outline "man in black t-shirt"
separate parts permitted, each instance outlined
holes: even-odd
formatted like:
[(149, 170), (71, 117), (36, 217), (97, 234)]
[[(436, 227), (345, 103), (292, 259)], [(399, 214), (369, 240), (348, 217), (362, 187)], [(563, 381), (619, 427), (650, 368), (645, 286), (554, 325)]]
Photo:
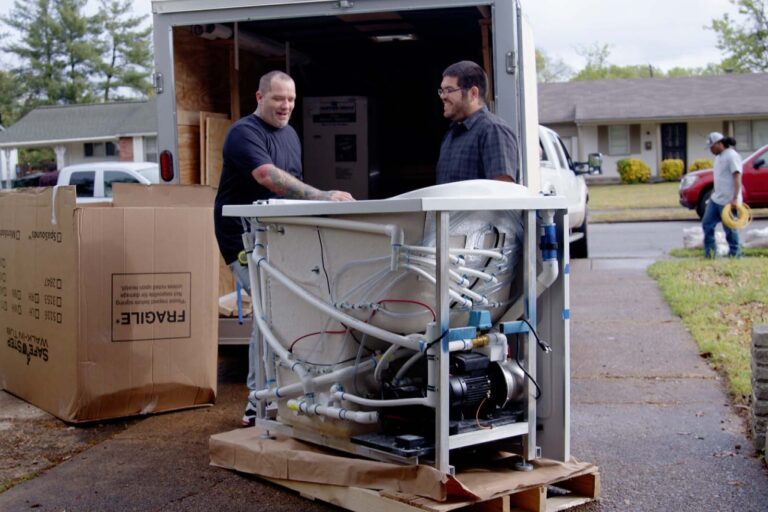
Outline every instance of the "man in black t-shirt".
[[(261, 77), (256, 95), (257, 107), (254, 113), (239, 120), (229, 129), (223, 148), (223, 167), (215, 202), (214, 219), (216, 236), (222, 256), (243, 288), (250, 291), (250, 284), (247, 269), (238, 263), (237, 256), (243, 249), (241, 221), (236, 218), (222, 216), (222, 207), (226, 205), (251, 204), (256, 200), (277, 197), (291, 199), (342, 201), (355, 200), (347, 191), (322, 191), (302, 182), (301, 145), (295, 130), (288, 123), (296, 101), (295, 83), (288, 74), (278, 71), (273, 71)], [(257, 339), (255, 326), (249, 345), (249, 372), (247, 382), (249, 390), (256, 390), (254, 359)], [(249, 401), (242, 420), (243, 426), (254, 425), (257, 410)]]

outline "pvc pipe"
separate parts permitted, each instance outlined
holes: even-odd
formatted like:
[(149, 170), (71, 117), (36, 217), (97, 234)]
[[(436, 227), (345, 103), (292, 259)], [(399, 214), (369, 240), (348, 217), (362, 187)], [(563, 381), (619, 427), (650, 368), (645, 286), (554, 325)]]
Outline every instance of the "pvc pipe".
[(336, 419), (351, 421), (363, 424), (372, 424), (378, 422), (378, 412), (374, 411), (353, 411), (348, 409), (309, 403), (303, 400), (299, 400), (290, 399), (287, 404), (290, 409), (302, 412), (308, 415), (322, 415)]
[(343, 401), (345, 400), (350, 402), (369, 407), (394, 407), (403, 406), (422, 405), (429, 406), (431, 401), (426, 397), (419, 397), (399, 399), (382, 400), (374, 399), (368, 399), (342, 391), (337, 388), (332, 387), (331, 392), (333, 397)]
[[(429, 280), (433, 284), (437, 283), (435, 277), (424, 270), (418, 267), (411, 265), (401, 265), (401, 268), (409, 269), (419, 274)], [(472, 301), (460, 295), (453, 289), (449, 289), (449, 294), (453, 299), (457, 301), (463, 306), (472, 307)]]
[(424, 354), (420, 352), (417, 352), (412, 355), (401, 367), (395, 375), (393, 380), (396, 382), (400, 380), (407, 372)]
[(390, 361), (397, 359), (397, 351), (402, 348), (394, 344), (392, 344), (382, 355), (379, 359), (374, 371), (374, 375), (373, 376), (375, 381), (381, 382), (381, 373), (388, 365)]
[(537, 277), (537, 297), (541, 295), (545, 290), (555, 282), (559, 274), (558, 260), (549, 260), (542, 263), (542, 272)]
[(404, 234), (402, 228), (393, 224), (379, 224), (333, 218), (319, 217), (274, 217), (267, 219), (261, 219), (261, 222), (279, 224), (312, 226), (319, 227), (324, 227), (377, 234), (386, 235), (390, 237), (391, 245), (393, 249), (391, 257), (391, 270), (396, 270), (397, 259), (397, 255), (404, 242)]
[[(325, 313), (351, 328), (368, 334), (376, 338), (413, 350), (420, 351), (424, 350), (424, 341), (411, 338), (393, 333), (361, 321), (356, 318), (339, 311), (311, 294), (302, 288), (275, 267), (265, 260), (261, 260), (260, 265), (266, 271), (275, 278), (296, 295)], [(281, 346), (282, 351), (288, 352)]]
[[(436, 268), (436, 264), (435, 260), (426, 258), (418, 257), (414, 257), (407, 255), (401, 255), (401, 262), (403, 259), (405, 264), (415, 263), (417, 265), (421, 264), (426, 266), (430, 268)], [(449, 274), (458, 285), (462, 286), (469, 283), (467, 279), (459, 274), (455, 271), (451, 269), (448, 269)]]
[[(274, 351), (269, 343), (264, 343), (264, 348), (263, 359), (265, 374), (265, 380), (268, 386), (272, 383), (276, 382), (276, 367), (274, 359)], [(254, 235), (254, 245), (253, 250), (257, 258), (265, 257), (266, 253), (266, 230), (260, 226), (256, 227)], [(261, 276), (256, 268), (256, 272), (259, 285), (259, 290), (261, 290), (264, 284)], [(249, 279), (251, 279), (251, 286), (253, 291), (253, 282), (250, 273), (250, 264), (249, 266)], [(255, 319), (255, 308), (251, 311)], [(261, 307), (261, 303), (259, 303), (259, 308)]]
[[(485, 249), (454, 248), (449, 248), (449, 255), (458, 254), (465, 255), (463, 254), (486, 256), (495, 259), (506, 260), (506, 256), (498, 252)], [(436, 248), (428, 246), (416, 246), (404, 245), (403, 250), (422, 252), (430, 254), (436, 253)]]
[(484, 272), (464, 266), (461, 266), (456, 269), (460, 272), (464, 272), (465, 274), (474, 276), (484, 280), (485, 282), (489, 283), (494, 284), (498, 283), (498, 279), (495, 275)]
[[(367, 359), (357, 366), (350, 366), (311, 378), (315, 387), (332, 383), (336, 381), (342, 381), (353, 376), (358, 373), (362, 373), (369, 370), (375, 366), (378, 367), (377, 363), (372, 359)], [(257, 400), (270, 400), (296, 396), (302, 393), (303, 383), (294, 383), (279, 388), (275, 388), (252, 391), (248, 397)]]
[(310, 377), (309, 373), (305, 367), (299, 363), (295, 363), (292, 359), (292, 355), (282, 345), (273, 333), (270, 327), (264, 319), (261, 307), (260, 286), (255, 286), (255, 284), (260, 282), (258, 274), (258, 263), (254, 261), (249, 261), (248, 269), (251, 286), (251, 294), (253, 313), (253, 320), (257, 325), (262, 335), (279, 359), (290, 365), (292, 370), (296, 373), (305, 385)]

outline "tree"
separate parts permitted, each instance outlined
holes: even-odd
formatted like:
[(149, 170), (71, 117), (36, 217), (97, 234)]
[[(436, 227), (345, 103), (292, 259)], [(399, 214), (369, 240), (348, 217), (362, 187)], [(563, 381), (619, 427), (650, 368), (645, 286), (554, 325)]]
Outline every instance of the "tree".
[(101, 0), (100, 12), (93, 16), (86, 16), (84, 12), (88, 0), (15, 0), (13, 7), (8, 15), (0, 19), (17, 33), (13, 39), (5, 38), (0, 48), (13, 55), (19, 65), (13, 71), (24, 85), (23, 110), (29, 110), (42, 104), (79, 103), (91, 102), (98, 98), (107, 101), (114, 98), (116, 89), (125, 88), (147, 95), (152, 88), (149, 78), (151, 67), (150, 28), (139, 28), (144, 18), (129, 17), (131, 6), (130, 0)]
[(14, 123), (19, 118), (19, 103), (21, 99), (21, 85), (15, 74), (4, 70), (0, 70), (0, 125), (6, 127)]
[(104, 27), (100, 48), (101, 54), (101, 61), (98, 68), (100, 77), (98, 84), (99, 93), (103, 101), (109, 101), (118, 89), (122, 87), (131, 89), (147, 96), (152, 88), (150, 77), (152, 65), (152, 56), (150, 42), (151, 27), (140, 28), (147, 16), (135, 17), (129, 16), (131, 9), (131, 0), (101, 0), (99, 15)]
[(536, 59), (536, 63), (537, 77), (538, 81), (546, 83), (567, 81), (569, 77), (573, 74), (573, 70), (560, 58), (551, 58), (542, 50), (536, 49), (535, 53)]
[(713, 20), (709, 28), (715, 31), (718, 37), (717, 47), (723, 52), (725, 56), (721, 64), (724, 69), (729, 69), (739, 72), (761, 72), (768, 71), (768, 2), (761, 0), (729, 0), (738, 7), (738, 12), (747, 19), (739, 25), (727, 12), (721, 20)]
[(94, 97), (93, 88), (90, 78), (94, 73), (98, 62), (98, 51), (95, 38), (100, 29), (99, 24), (100, 18), (96, 16), (87, 17), (83, 13), (87, 0), (56, 0), (56, 9), (58, 24), (55, 31), (55, 35), (60, 45), (60, 57), (65, 66), (64, 71), (65, 80), (60, 93), (60, 99), (66, 103), (83, 103), (92, 102)]
[(18, 32), (21, 36), (19, 41), (3, 45), (3, 50), (16, 56), (22, 64), (14, 71), (26, 85), (25, 103), (29, 104), (54, 103), (60, 98), (63, 64), (59, 57), (60, 53), (60, 45), (56, 35), (57, 27), (51, 0), (15, 0), (13, 8), (7, 16), (0, 18), (4, 23)]

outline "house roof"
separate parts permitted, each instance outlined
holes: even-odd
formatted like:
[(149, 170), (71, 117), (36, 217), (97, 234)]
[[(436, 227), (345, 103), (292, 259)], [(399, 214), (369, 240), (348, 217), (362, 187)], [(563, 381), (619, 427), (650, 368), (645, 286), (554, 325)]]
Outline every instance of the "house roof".
[(157, 125), (155, 101), (153, 97), (149, 100), (112, 103), (67, 105), (59, 106), (43, 106), (35, 109), (0, 134), (0, 147), (31, 146), (89, 140), (104, 140), (113, 139), (123, 136), (157, 134)]
[(543, 124), (576, 122), (580, 124), (597, 122), (705, 118), (727, 118), (768, 116), (768, 73), (754, 74), (733, 74), (671, 78), (655, 78), (579, 81), (560, 83), (540, 83), (538, 87), (539, 121)]

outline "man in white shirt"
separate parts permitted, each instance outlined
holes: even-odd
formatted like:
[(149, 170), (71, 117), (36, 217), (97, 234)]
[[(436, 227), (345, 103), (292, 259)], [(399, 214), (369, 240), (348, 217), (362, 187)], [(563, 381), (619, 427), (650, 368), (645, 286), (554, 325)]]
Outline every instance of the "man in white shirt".
[[(704, 255), (707, 259), (716, 257), (715, 236), (715, 229), (718, 223), (722, 221), (722, 211), (727, 206), (737, 207), (742, 201), (742, 161), (740, 156), (735, 150), (736, 141), (717, 132), (711, 132), (707, 139), (707, 146), (715, 156), (714, 173), (714, 189), (702, 218), (702, 225), (704, 233)], [(723, 225), (729, 248), (729, 257), (739, 257), (743, 254), (740, 245), (738, 231)]]

